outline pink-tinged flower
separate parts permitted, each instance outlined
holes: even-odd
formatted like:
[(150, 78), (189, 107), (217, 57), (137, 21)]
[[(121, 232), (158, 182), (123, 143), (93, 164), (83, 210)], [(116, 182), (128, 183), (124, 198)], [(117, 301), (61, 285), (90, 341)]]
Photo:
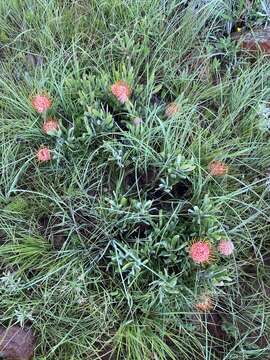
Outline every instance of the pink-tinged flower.
[(202, 239), (193, 242), (189, 249), (189, 254), (193, 261), (198, 264), (205, 264), (211, 262), (213, 255), (212, 247), (210, 243), (207, 239)]
[(51, 108), (52, 103), (51, 99), (46, 95), (37, 95), (33, 97), (31, 102), (33, 107), (38, 113), (42, 113), (46, 111)]
[(38, 160), (38, 161), (43, 162), (44, 162), (48, 161), (52, 159), (51, 152), (51, 151), (48, 147), (44, 147), (39, 149), (36, 155)]
[(166, 107), (165, 111), (165, 115), (167, 118), (171, 117), (175, 115), (180, 111), (180, 107), (179, 106), (176, 102), (171, 102), (173, 103), (169, 103)]
[(133, 124), (137, 127), (143, 124), (143, 122), (142, 118), (138, 117), (137, 117), (133, 119)]
[(43, 124), (42, 128), (44, 132), (44, 133), (49, 134), (56, 132), (58, 129), (59, 131), (59, 124), (57, 120), (53, 118), (48, 118)]
[(132, 92), (129, 86), (125, 81), (121, 80), (118, 81), (112, 85), (111, 90), (114, 96), (118, 99), (120, 103), (125, 104), (123, 103), (127, 102)]
[(216, 160), (213, 160), (208, 166), (209, 173), (213, 176), (222, 176), (228, 173), (229, 167), (224, 162)]
[(211, 311), (214, 307), (214, 304), (212, 298), (208, 295), (205, 294), (201, 296), (200, 297), (198, 301), (195, 305), (195, 308), (199, 311), (203, 312), (207, 312)]
[(230, 256), (234, 251), (234, 245), (232, 241), (231, 240), (221, 239), (218, 245), (218, 250), (222, 255), (226, 256)]

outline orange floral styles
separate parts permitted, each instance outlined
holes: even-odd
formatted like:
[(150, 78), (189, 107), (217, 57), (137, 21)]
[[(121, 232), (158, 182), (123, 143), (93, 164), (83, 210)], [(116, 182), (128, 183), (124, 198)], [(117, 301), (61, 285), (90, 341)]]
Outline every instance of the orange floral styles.
[(206, 264), (212, 261), (213, 255), (212, 247), (210, 243), (207, 239), (200, 239), (193, 242), (189, 249), (189, 254), (193, 261), (197, 264)]
[(119, 102), (123, 104), (129, 100), (129, 96), (130, 97), (132, 92), (129, 86), (125, 81), (121, 80), (118, 81), (112, 85), (111, 90), (113, 94), (119, 101)]
[(34, 109), (39, 113), (43, 113), (49, 109), (51, 108), (52, 102), (50, 98), (46, 95), (37, 95), (33, 97), (31, 102)]
[(53, 118), (50, 118), (44, 122), (42, 128), (45, 134), (50, 134), (58, 130), (59, 130), (59, 124), (57, 120)]
[(179, 106), (176, 102), (173, 102), (171, 103), (166, 106), (165, 114), (167, 118), (171, 117), (175, 115), (180, 111), (180, 107)]
[(46, 162), (51, 160), (52, 159), (51, 150), (47, 147), (43, 147), (39, 149), (36, 155), (38, 161), (42, 162)]
[(207, 312), (211, 311), (214, 307), (214, 305), (213, 301), (210, 296), (206, 295), (202, 295), (199, 300), (195, 305), (195, 307), (198, 311), (203, 312)]
[(208, 168), (210, 175), (215, 176), (222, 176), (228, 173), (229, 167), (224, 162), (216, 160), (213, 160), (208, 166)]

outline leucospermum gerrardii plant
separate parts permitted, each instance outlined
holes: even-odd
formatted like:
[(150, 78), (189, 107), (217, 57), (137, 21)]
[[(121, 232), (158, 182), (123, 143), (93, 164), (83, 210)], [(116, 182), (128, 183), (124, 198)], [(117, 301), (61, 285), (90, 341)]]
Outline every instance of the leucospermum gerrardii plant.
[(42, 129), (45, 134), (50, 135), (55, 134), (60, 128), (58, 120), (54, 118), (47, 118), (49, 119), (45, 120), (42, 126)]
[(31, 100), (31, 103), (33, 107), (38, 113), (42, 114), (49, 110), (50, 109), (52, 105), (52, 101), (49, 96), (50, 95), (44, 94), (40, 94), (33, 96)]
[(214, 256), (218, 253), (223, 256), (227, 257), (233, 254), (234, 250), (234, 245), (232, 241), (225, 239), (221, 239), (217, 245), (218, 246), (214, 246), (209, 240), (204, 238), (200, 239), (201, 238), (197, 238), (192, 241), (192, 243), (189, 248), (189, 255), (193, 262), (197, 264), (204, 265), (208, 265), (215, 261), (216, 256)]
[[(52, 118), (47, 119), (47, 112), (50, 108), (51, 110), (52, 102), (52, 101), (50, 97), (46, 93), (42, 93), (36, 95), (31, 98), (31, 102), (32, 106), (37, 112), (37, 113), (41, 114), (44, 120), (42, 127), (43, 132), (48, 135), (53, 133), (58, 130), (59, 130), (59, 125), (58, 121)], [(36, 153), (36, 158), (40, 164), (52, 160), (52, 152), (50, 148), (46, 146), (43, 146), (39, 148), (39, 149)]]
[(223, 176), (227, 174), (229, 170), (229, 166), (223, 162), (218, 160), (213, 160), (208, 166), (209, 174), (214, 177), (216, 177)]
[(52, 158), (52, 153), (50, 149), (48, 148), (50, 147), (44, 146), (46, 147), (42, 147), (37, 151), (36, 156), (36, 157), (39, 162), (47, 162), (51, 160)]
[(126, 81), (122, 80), (118, 80), (111, 86), (111, 90), (112, 94), (116, 97), (118, 101), (122, 104), (126, 103), (129, 99), (131, 95), (132, 91), (130, 86)]
[[(131, 189), (137, 188), (135, 192), (129, 189), (127, 197), (121, 195), (119, 204), (111, 201), (103, 204), (101, 212), (107, 211), (109, 218), (114, 220), (116, 231), (114, 245), (108, 256), (108, 265), (116, 276), (120, 274), (129, 285), (135, 283), (142, 275), (147, 277), (146, 285), (153, 293), (153, 301), (165, 302), (172, 297), (181, 296), (182, 289), (188, 289), (187, 293), (195, 292), (197, 273), (203, 287), (206, 280), (211, 290), (211, 273), (214, 266), (220, 267), (219, 260), (224, 263), (229, 260), (228, 256), (231, 250), (227, 244), (222, 243), (218, 246), (217, 240), (210, 232), (216, 225), (215, 218), (206, 206), (200, 211), (194, 211), (192, 215), (194, 219), (199, 220), (199, 225), (193, 229), (193, 220), (182, 226), (184, 222), (181, 212), (172, 220), (171, 211), (176, 203), (175, 199), (166, 207), (159, 209), (157, 199), (150, 200), (144, 197), (146, 191), (144, 187), (139, 188), (137, 176)], [(143, 120), (147, 124), (141, 105), (137, 110), (137, 104), (141, 101), (136, 88), (132, 88), (133, 81), (123, 75), (122, 79), (114, 82), (110, 79), (103, 84), (96, 81), (82, 79), (82, 91), (78, 91), (78, 123), (83, 132), (80, 136), (81, 140), (90, 138), (95, 142), (101, 140), (99, 149), (101, 156), (105, 155), (107, 166), (113, 168), (115, 173), (121, 173), (120, 179), (126, 178), (126, 168), (133, 168), (134, 162), (130, 160), (128, 143), (120, 141), (115, 134), (121, 128), (122, 136), (131, 129), (121, 125), (129, 120), (132, 128), (137, 127), (136, 131), (144, 129)], [(192, 176), (196, 169), (196, 164), (194, 159), (186, 153), (180, 151), (171, 151), (165, 148), (157, 155), (158, 159), (157, 164), (163, 164), (156, 171), (161, 173), (153, 182), (151, 191), (165, 193), (173, 198), (173, 190), (175, 185), (181, 182), (191, 183), (192, 192)], [(35, 99), (33, 105), (37, 112), (45, 116), (40, 127), (45, 135), (56, 134), (61, 127), (56, 117), (47, 117), (47, 112), (51, 109), (52, 103), (51, 98)], [(54, 147), (50, 145), (41, 147), (36, 154), (37, 160), (41, 163), (46, 163), (53, 159), (53, 155), (58, 153), (57, 143)], [(228, 169), (226, 164), (216, 161), (211, 163), (209, 170), (212, 176), (226, 175)], [(211, 311), (213, 303), (211, 298), (199, 297), (194, 308), (198, 311)], [(165, 116), (172, 121), (180, 110), (179, 104), (173, 103), (167, 107)], [(184, 267), (183, 275), (178, 276), (178, 271)], [(126, 184), (122, 183), (118, 188), (123, 190)], [(135, 106), (131, 103), (133, 96), (136, 101)], [(161, 214), (160, 219), (156, 221), (157, 213)], [(166, 220), (161, 227), (161, 218)], [(142, 198), (138, 200), (138, 189)], [(202, 213), (207, 211), (207, 217)], [(187, 211), (186, 218), (190, 216)]]
[(214, 302), (211, 296), (207, 293), (206, 293), (199, 296), (195, 303), (195, 309), (199, 312), (209, 312), (214, 309)]
[[(232, 254), (234, 250), (234, 245), (231, 239), (226, 239), (224, 236), (224, 231), (222, 227), (220, 227), (219, 216), (221, 212), (210, 199), (208, 194), (206, 194), (200, 206), (196, 205), (191, 210), (190, 208), (189, 213), (192, 218), (192, 224), (191, 229), (195, 232), (199, 232), (204, 235), (198, 239), (192, 240), (192, 244), (190, 250), (194, 244), (194, 259), (193, 259), (195, 263), (201, 263), (198, 261), (196, 261), (196, 256), (206, 254), (206, 251), (209, 247), (209, 254), (211, 248), (212, 259), (217, 257), (217, 255), (228, 256)], [(189, 249), (190, 255), (192, 255), (190, 251)], [(197, 249), (198, 253), (195, 253)]]
[(193, 240), (192, 243), (189, 248), (189, 255), (193, 262), (197, 264), (203, 265), (210, 264), (214, 259), (214, 254), (213, 247), (209, 240), (207, 239), (202, 239), (198, 238)]

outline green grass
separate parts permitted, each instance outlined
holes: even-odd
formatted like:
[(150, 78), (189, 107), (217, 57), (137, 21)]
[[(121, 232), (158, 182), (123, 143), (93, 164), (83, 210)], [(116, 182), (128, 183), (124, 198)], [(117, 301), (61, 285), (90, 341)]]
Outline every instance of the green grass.
[[(162, 1), (158, 0), (12, 1), (0, 3), (0, 114), (0, 191), (1, 325), (30, 326), (37, 338), (35, 359), (111, 359), (139, 360), (196, 359), (266, 359), (269, 352), (270, 311), (268, 298), (270, 289), (269, 266), (269, 184), (270, 154), (268, 109), (270, 68), (268, 56), (260, 53), (248, 54), (228, 34), (236, 25), (248, 29), (267, 24), (266, 2), (257, 1), (250, 10), (245, 1)], [(206, 266), (197, 266), (190, 257), (188, 250), (194, 238), (207, 238), (215, 249), (221, 238), (232, 240), (236, 249), (231, 257), (221, 257), (216, 251), (213, 262)], [(31, 96), (44, 92), (50, 95), (54, 103), (46, 116), (56, 117), (62, 126), (59, 134), (45, 135), (41, 129), (44, 119), (31, 106)], [(130, 101), (122, 106), (111, 93), (111, 85), (118, 80), (126, 80), (132, 89)], [(210, 294), (216, 307), (209, 313), (198, 313), (195, 305), (204, 293)], [(229, 167), (228, 174), (218, 177), (209, 175), (208, 164), (214, 160), (224, 161)], [(53, 151), (53, 160), (42, 164), (36, 160), (36, 153), (41, 146), (47, 146)], [(165, 116), (166, 106), (176, 101), (179, 112), (170, 118)], [(142, 118), (143, 124), (136, 127), (133, 122), (136, 117)]]

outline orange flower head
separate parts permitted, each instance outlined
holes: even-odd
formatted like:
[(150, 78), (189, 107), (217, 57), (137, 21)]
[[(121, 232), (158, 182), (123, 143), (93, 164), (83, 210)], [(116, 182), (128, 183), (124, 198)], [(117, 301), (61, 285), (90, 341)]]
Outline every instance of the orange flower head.
[(49, 134), (53, 133), (58, 130), (59, 130), (59, 124), (57, 120), (53, 118), (48, 118), (43, 124), (42, 128), (45, 134)]
[(43, 147), (39, 149), (36, 155), (37, 159), (41, 162), (45, 162), (51, 160), (52, 158), (50, 149), (47, 147)]
[(225, 256), (230, 256), (234, 251), (234, 245), (232, 241), (231, 240), (221, 239), (218, 245), (218, 250), (220, 253), (221, 254)]
[(132, 92), (129, 86), (125, 81), (121, 80), (119, 80), (112, 85), (111, 90), (113, 94), (119, 101), (119, 102), (123, 104), (128, 101), (129, 97), (130, 97)]
[(201, 264), (203, 265), (209, 263), (213, 258), (213, 254), (212, 247), (210, 243), (207, 239), (198, 239), (200, 240), (195, 240), (189, 249), (189, 254), (193, 261), (197, 264)]
[(176, 102), (173, 102), (169, 104), (166, 107), (165, 114), (167, 118), (169, 118), (175, 115), (180, 111), (180, 107), (179, 106)]
[(224, 162), (216, 160), (215, 160), (211, 162), (208, 167), (209, 173), (213, 176), (222, 176), (228, 173), (229, 167)]
[(211, 311), (214, 307), (214, 304), (212, 298), (208, 295), (205, 294), (201, 296), (199, 300), (195, 305), (195, 308), (200, 312), (207, 312)]
[(33, 97), (31, 102), (33, 107), (38, 113), (42, 113), (46, 111), (51, 108), (52, 102), (50, 98), (46, 95), (37, 95)]

